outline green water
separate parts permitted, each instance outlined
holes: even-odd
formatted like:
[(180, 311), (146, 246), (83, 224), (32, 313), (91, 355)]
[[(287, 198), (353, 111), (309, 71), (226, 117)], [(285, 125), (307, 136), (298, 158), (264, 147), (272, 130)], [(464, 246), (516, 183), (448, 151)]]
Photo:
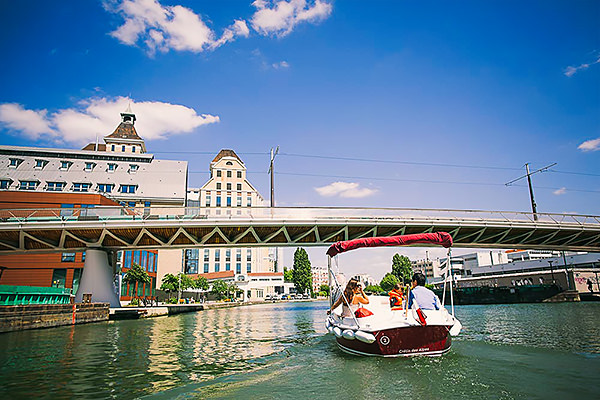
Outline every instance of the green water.
[(327, 304), (323, 302), (282, 303), (209, 311), (143, 320), (110, 322), (51, 329), (0, 334), (0, 398), (112, 398), (125, 399), (143, 397), (162, 399), (333, 399), (559, 399), (600, 398), (600, 303), (498, 305), (457, 307), (456, 312), (464, 327), (462, 334), (454, 340), (452, 350), (440, 358), (410, 358), (396, 359), (364, 358), (346, 355), (338, 350), (333, 337), (325, 334), (324, 321)]

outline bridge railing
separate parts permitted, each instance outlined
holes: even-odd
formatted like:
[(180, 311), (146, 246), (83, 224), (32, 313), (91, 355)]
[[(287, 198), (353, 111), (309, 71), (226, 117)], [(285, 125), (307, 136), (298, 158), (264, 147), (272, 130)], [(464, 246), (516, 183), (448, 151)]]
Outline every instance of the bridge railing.
[(433, 222), (456, 221), (492, 223), (496, 222), (509, 223), (521, 223), (563, 225), (600, 225), (600, 216), (568, 214), (538, 213), (536, 220), (532, 213), (521, 212), (443, 209), (377, 208), (323, 207), (180, 207), (119, 207), (98, 206), (94, 207), (70, 208), (6, 209), (0, 209), (0, 222), (51, 222), (74, 221), (165, 220), (251, 220), (271, 220), (297, 222), (329, 219), (334, 220), (345, 220), (359, 224), (361, 220), (370, 221), (375, 220), (390, 221), (395, 220)]

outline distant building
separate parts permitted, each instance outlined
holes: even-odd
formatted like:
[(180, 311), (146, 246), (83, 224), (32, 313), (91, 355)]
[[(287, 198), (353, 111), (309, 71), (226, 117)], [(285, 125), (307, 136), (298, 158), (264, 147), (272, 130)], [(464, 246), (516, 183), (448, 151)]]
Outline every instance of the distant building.
[(326, 266), (311, 266), (313, 293), (319, 293), (321, 285), (329, 285), (328, 275), (328, 271)]
[(355, 275), (351, 278), (355, 279), (365, 287), (367, 286), (376, 285), (378, 282), (368, 274), (357, 274), (359, 275)]
[[(244, 300), (263, 300), (267, 294), (284, 293), (285, 289), (282, 269), (278, 265), (279, 256), (276, 249), (260, 247), (216, 248), (173, 250), (164, 250), (160, 252), (160, 264), (169, 266), (159, 272), (159, 280), (167, 273), (178, 273), (182, 271), (187, 274), (195, 276), (204, 276), (210, 281), (218, 279), (233, 282), (244, 291)], [(251, 208), (264, 205), (264, 199), (253, 185), (247, 180), (245, 164), (233, 150), (223, 148), (210, 163), (210, 179), (200, 188), (188, 188), (187, 193), (188, 212), (192, 208), (196, 208), (199, 214), (220, 216), (242, 216), (248, 214)]]
[(561, 255), (561, 251), (537, 250), (507, 250), (506, 255), (508, 259), (508, 262), (535, 260), (553, 257), (557, 257)]

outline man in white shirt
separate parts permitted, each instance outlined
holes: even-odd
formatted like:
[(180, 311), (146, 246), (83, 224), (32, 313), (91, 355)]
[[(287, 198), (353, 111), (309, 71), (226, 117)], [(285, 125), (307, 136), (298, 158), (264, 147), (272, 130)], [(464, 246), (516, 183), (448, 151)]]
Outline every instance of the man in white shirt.
[(412, 276), (412, 289), (410, 293), (408, 306), (409, 310), (415, 302), (416, 304), (416, 308), (420, 308), (424, 310), (439, 310), (441, 307), (441, 303), (437, 295), (432, 291), (424, 286), (426, 281), (425, 277), (422, 273), (418, 272)]

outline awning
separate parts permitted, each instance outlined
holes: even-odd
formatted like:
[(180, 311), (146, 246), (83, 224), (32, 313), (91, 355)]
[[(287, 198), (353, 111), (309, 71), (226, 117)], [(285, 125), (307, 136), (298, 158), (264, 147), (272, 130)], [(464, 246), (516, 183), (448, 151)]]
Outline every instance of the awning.
[(326, 254), (332, 257), (340, 253), (360, 248), (367, 247), (402, 246), (406, 246), (416, 244), (425, 244), (440, 245), (447, 248), (452, 246), (453, 241), (451, 235), (446, 232), (437, 232), (433, 233), (428, 233), (404, 235), (387, 237), (375, 237), (336, 242), (329, 247)]

